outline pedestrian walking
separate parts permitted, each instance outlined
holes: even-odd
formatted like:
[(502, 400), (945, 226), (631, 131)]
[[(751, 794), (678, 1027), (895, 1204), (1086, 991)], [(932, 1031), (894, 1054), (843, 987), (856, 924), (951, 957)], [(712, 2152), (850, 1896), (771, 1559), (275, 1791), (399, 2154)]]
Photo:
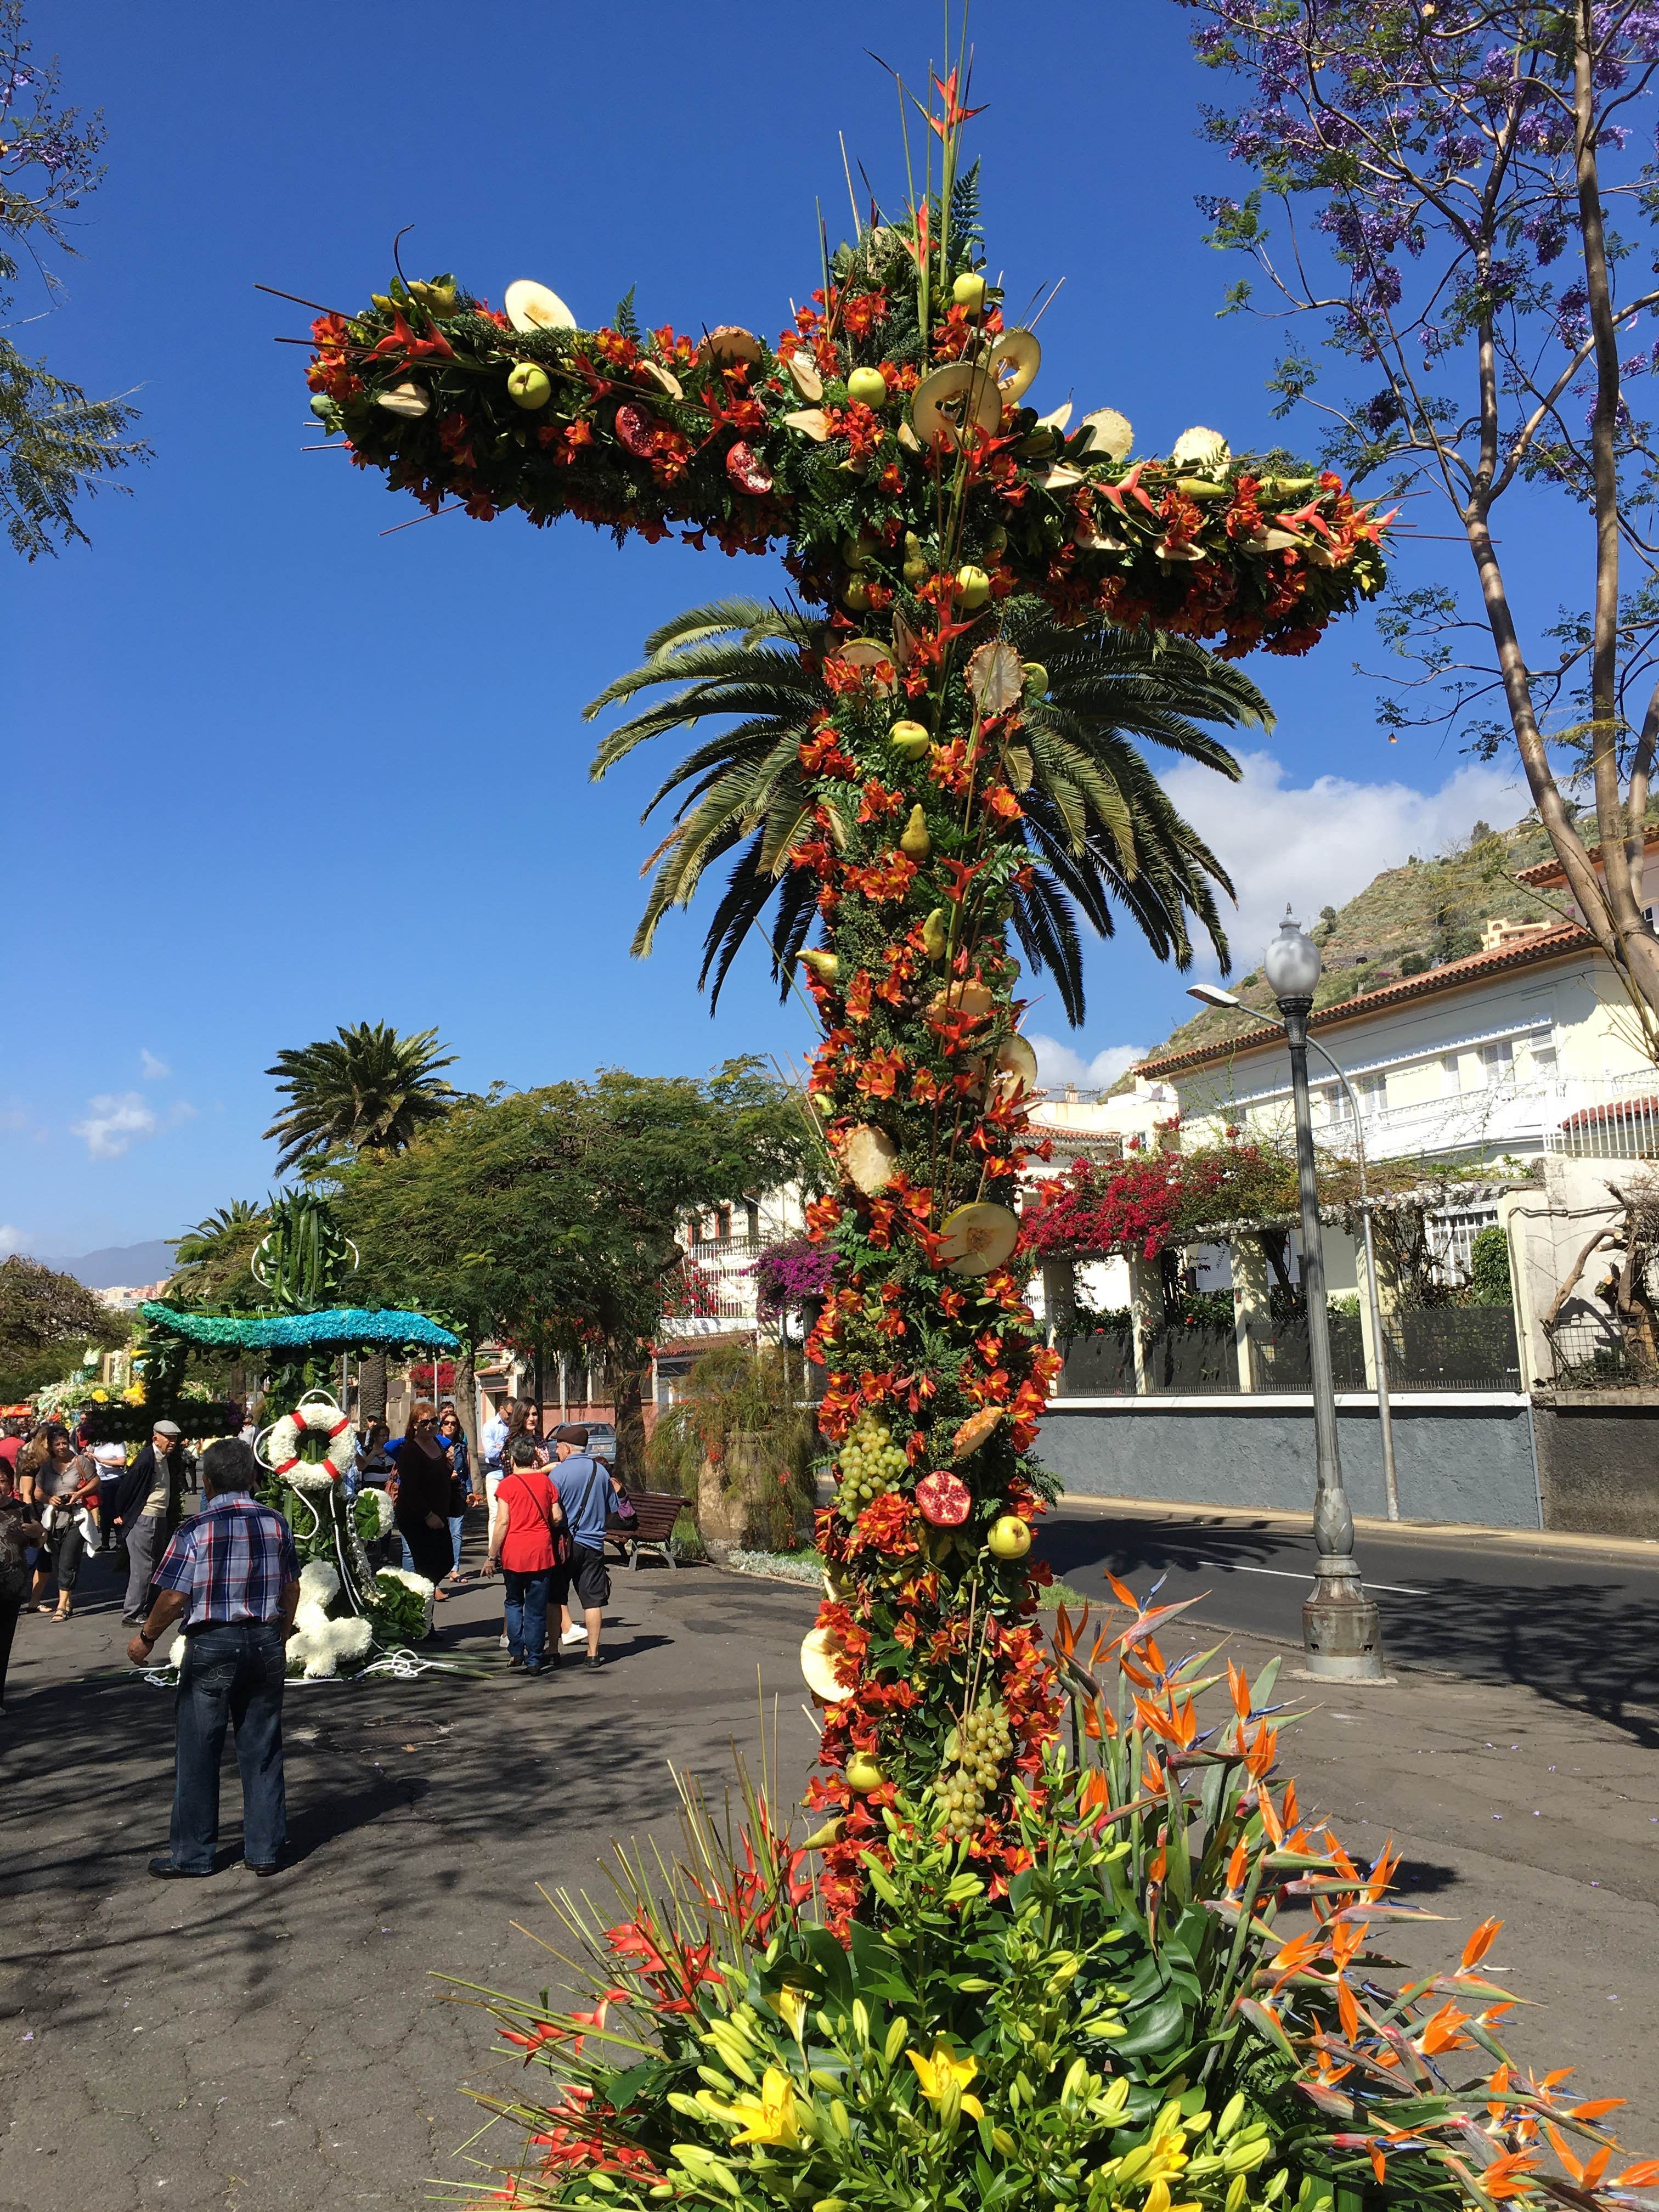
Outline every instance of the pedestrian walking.
[[(66, 1622), (72, 1613), (73, 1593), (86, 1550), (98, 1548), (96, 1511), (100, 1498), (100, 1470), (90, 1455), (75, 1453), (68, 1437), (60, 1435), (38, 1479), (38, 1493), (46, 1499), (41, 1516), (43, 1539), (37, 1571), (37, 1611), (49, 1613), (55, 1622)], [(58, 1595), (55, 1609), (43, 1596), (47, 1586), (55, 1583)]]
[(129, 1570), (122, 1619), (128, 1625), (137, 1622), (145, 1609), (155, 1566), (179, 1517), (179, 1474), (180, 1429), (165, 1418), (154, 1425), (151, 1438), (127, 1469), (117, 1491), (111, 1525), (127, 1547)]
[(448, 1456), (437, 1439), (437, 1411), (430, 1401), (417, 1400), (410, 1408), (409, 1425), (397, 1453), (396, 1523), (413, 1562), (413, 1571), (433, 1583), (436, 1601), (447, 1601), (447, 1594), (441, 1586), (453, 1566), (453, 1552), (449, 1524), (451, 1469)]
[[(610, 1577), (604, 1557), (605, 1530), (613, 1505), (626, 1496), (609, 1468), (587, 1454), (588, 1431), (581, 1424), (567, 1424), (556, 1428), (552, 1440), (557, 1465), (556, 1480), (572, 1547), (568, 1565), (555, 1571), (555, 1591), (561, 1610), (561, 1644), (586, 1644), (586, 1665), (599, 1668), (604, 1610), (611, 1597)], [(582, 1626), (574, 1625), (573, 1603), (582, 1610)]]
[(161, 1635), (181, 1621), (184, 1647), (175, 1699), (175, 1779), (168, 1853), (151, 1860), (149, 1870), (157, 1878), (205, 1877), (214, 1873), (219, 1822), (220, 1766), (227, 1727), (232, 1725), (243, 1791), (243, 1862), (260, 1876), (277, 1872), (287, 1838), (282, 1718), (287, 1646), (299, 1600), (299, 1564), (287, 1521), (248, 1494), (260, 1472), (253, 1451), (238, 1437), (224, 1437), (207, 1447), (200, 1464), (205, 1509), (177, 1531), (155, 1571), (156, 1594), (145, 1623), (126, 1648), (132, 1664), (147, 1665)]
[(9, 1461), (0, 1461), (0, 1714), (3, 1714), (5, 1679), (17, 1620), (27, 1597), (30, 1583), (32, 1554), (44, 1537), (37, 1510), (22, 1498)]
[(568, 1541), (559, 1492), (544, 1467), (538, 1465), (534, 1444), (522, 1435), (513, 1447), (513, 1464), (498, 1486), (490, 1522), (488, 1565), (493, 1573), (499, 1565), (506, 1589), (505, 1613), (509, 1666), (533, 1676), (560, 1666), (559, 1647), (547, 1648), (548, 1613), (553, 1576), (568, 1555)]
[(470, 1479), (469, 1446), (456, 1409), (453, 1404), (445, 1407), (439, 1416), (437, 1437), (449, 1455), (452, 1474), (449, 1524), (453, 1553), (452, 1577), (460, 1573), (465, 1511), (483, 1503), (482, 1498), (474, 1495)]
[(100, 1549), (111, 1545), (115, 1501), (128, 1462), (125, 1449), (119, 1443), (111, 1442), (94, 1446), (92, 1456), (99, 1470), (100, 1489), (97, 1510)]

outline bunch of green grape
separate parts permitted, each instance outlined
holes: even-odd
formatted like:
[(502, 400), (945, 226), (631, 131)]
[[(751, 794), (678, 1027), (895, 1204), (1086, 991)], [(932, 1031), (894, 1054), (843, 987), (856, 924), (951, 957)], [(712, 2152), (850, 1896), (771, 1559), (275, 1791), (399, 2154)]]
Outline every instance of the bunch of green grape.
[(951, 1840), (964, 1840), (975, 1832), (1012, 1749), (1012, 1739), (1005, 1707), (986, 1702), (968, 1713), (946, 1741), (946, 1767), (934, 1790), (942, 1809), (944, 1832)]
[(904, 1449), (894, 1442), (890, 1427), (867, 1414), (860, 1418), (842, 1447), (839, 1457), (839, 1503), (842, 1516), (853, 1522), (866, 1505), (890, 1489), (905, 1471), (908, 1463)]

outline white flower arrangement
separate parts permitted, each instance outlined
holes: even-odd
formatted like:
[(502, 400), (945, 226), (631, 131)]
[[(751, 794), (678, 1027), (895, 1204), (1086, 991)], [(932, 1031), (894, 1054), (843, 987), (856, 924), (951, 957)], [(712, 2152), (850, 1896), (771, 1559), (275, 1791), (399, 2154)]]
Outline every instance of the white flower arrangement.
[[(358, 1438), (349, 1419), (325, 1393), (309, 1394), (294, 1411), (279, 1418), (259, 1440), (266, 1462), (276, 1474), (299, 1492), (323, 1492), (339, 1480), (355, 1461)], [(301, 1460), (298, 1449), (302, 1434), (313, 1432), (327, 1439), (325, 1460), (315, 1462)]]
[(364, 1500), (372, 1500), (379, 1527), (368, 1533), (369, 1541), (386, 1534), (393, 1526), (395, 1516), (394, 1503), (383, 1489), (374, 1486), (365, 1486), (357, 1494), (357, 1503), (361, 1505)]
[(382, 1581), (395, 1581), (423, 1598), (432, 1598), (435, 1586), (431, 1581), (414, 1572), (402, 1569), (387, 1567), (378, 1570), (377, 1579)]
[(307, 1680), (333, 1678), (341, 1662), (354, 1663), (368, 1657), (374, 1637), (368, 1620), (351, 1615), (331, 1620), (325, 1610), (341, 1588), (339, 1574), (326, 1561), (313, 1560), (303, 1567), (300, 1579), (300, 1597), (293, 1634), (286, 1650), (289, 1668), (297, 1663)]

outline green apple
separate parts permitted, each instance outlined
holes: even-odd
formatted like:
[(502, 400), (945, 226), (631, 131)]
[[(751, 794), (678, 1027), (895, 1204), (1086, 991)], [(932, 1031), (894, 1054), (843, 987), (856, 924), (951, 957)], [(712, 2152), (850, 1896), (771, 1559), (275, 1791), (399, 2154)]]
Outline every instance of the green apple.
[(886, 382), (879, 369), (869, 367), (861, 367), (853, 370), (847, 380), (848, 399), (872, 409), (879, 409), (886, 404), (888, 394)]
[(952, 300), (954, 304), (976, 313), (982, 310), (987, 291), (986, 279), (981, 272), (964, 271), (955, 278), (952, 288)]
[(924, 725), (912, 719), (903, 719), (894, 721), (888, 732), (889, 743), (905, 758), (917, 758), (930, 749), (933, 738)]
[(1027, 695), (1036, 697), (1047, 696), (1049, 683), (1048, 671), (1043, 665), (1035, 660), (1023, 663), (1024, 689)]
[(1029, 1524), (1018, 1515), (1009, 1514), (1000, 1516), (993, 1524), (987, 1540), (991, 1552), (1000, 1559), (1011, 1561), (1025, 1557), (1031, 1547), (1031, 1533)]
[(510, 372), (507, 381), (508, 394), (515, 404), (526, 410), (538, 410), (547, 404), (553, 392), (550, 380), (544, 369), (532, 362), (520, 362)]
[(956, 575), (958, 600), (963, 611), (971, 612), (983, 606), (991, 597), (991, 580), (983, 568), (969, 563), (960, 568)]

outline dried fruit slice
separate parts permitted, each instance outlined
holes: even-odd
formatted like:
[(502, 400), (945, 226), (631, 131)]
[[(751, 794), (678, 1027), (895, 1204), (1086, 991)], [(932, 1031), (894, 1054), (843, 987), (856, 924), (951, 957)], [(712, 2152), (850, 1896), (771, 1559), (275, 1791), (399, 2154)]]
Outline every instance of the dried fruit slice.
[(911, 420), (916, 437), (925, 449), (939, 439), (952, 447), (961, 443), (964, 429), (971, 423), (992, 436), (1000, 426), (1002, 401), (994, 380), (988, 368), (961, 362), (945, 365), (921, 380), (911, 398)]
[(799, 1651), (802, 1674), (812, 1695), (826, 1704), (840, 1703), (853, 1695), (852, 1688), (842, 1683), (837, 1669), (844, 1656), (844, 1648), (827, 1629), (816, 1628), (805, 1637)]
[[(896, 690), (897, 678), (893, 659), (893, 648), (882, 641), (860, 637), (849, 640), (839, 648), (839, 658), (855, 669), (871, 684), (878, 696), (891, 696)], [(884, 667), (886, 673), (884, 677), (879, 673)]]
[(961, 1526), (967, 1519), (971, 1510), (971, 1494), (961, 1479), (948, 1470), (935, 1470), (916, 1484), (915, 1501), (923, 1518), (933, 1527), (949, 1528)]
[(740, 326), (721, 325), (706, 336), (699, 349), (700, 358), (723, 365), (741, 362), (757, 366), (764, 358), (764, 350), (760, 341), (750, 332)]
[(1026, 1088), (1036, 1088), (1038, 1079), (1038, 1063), (1034, 1049), (1024, 1037), (1016, 1033), (1006, 1037), (999, 1047), (996, 1055), (996, 1066), (1000, 1074)]
[(991, 365), (1004, 398), (1018, 401), (1034, 380), (1041, 366), (1042, 349), (1033, 332), (1018, 328), (1000, 334), (991, 349)]
[(1012, 1254), (1019, 1232), (1018, 1219), (1008, 1207), (988, 1202), (977, 1202), (954, 1210), (943, 1222), (939, 1257), (957, 1274), (981, 1276), (1003, 1265)]
[(953, 1456), (958, 1461), (967, 1458), (978, 1449), (995, 1431), (1002, 1417), (1002, 1408), (993, 1407), (982, 1408), (963, 1422), (957, 1431), (953, 1441)]
[(859, 1189), (867, 1195), (874, 1194), (891, 1181), (896, 1167), (898, 1148), (893, 1139), (884, 1131), (872, 1124), (860, 1124), (848, 1130), (842, 1140), (842, 1158), (848, 1175)]
[(1202, 426), (1194, 426), (1182, 433), (1171, 452), (1170, 461), (1175, 469), (1217, 478), (1224, 473), (1231, 457), (1230, 445), (1223, 434)]
[(522, 332), (560, 329), (577, 329), (576, 319), (561, 298), (549, 288), (531, 280), (517, 280), (507, 286), (502, 304), (512, 329)]
[(667, 396), (675, 400), (683, 400), (684, 396), (683, 387), (678, 379), (661, 364), (650, 359), (642, 359), (638, 365), (641, 373), (649, 377)]
[(952, 1013), (963, 1015), (972, 1019), (981, 1018), (990, 1012), (994, 1002), (992, 993), (981, 984), (967, 980), (951, 983), (935, 994), (927, 1010), (930, 1016), (941, 1016)]
[(746, 441), (738, 441), (726, 453), (725, 465), (727, 476), (738, 489), (750, 495), (764, 495), (773, 489), (774, 479), (770, 472)]
[(1090, 431), (1090, 441), (1084, 453), (1088, 459), (1107, 458), (1115, 462), (1126, 459), (1133, 446), (1133, 429), (1128, 419), (1113, 408), (1102, 408), (1085, 415), (1079, 428)]
[(822, 408), (811, 407), (790, 412), (782, 418), (786, 425), (803, 434), (816, 442), (826, 442), (831, 434), (831, 426), (829, 416)]
[(820, 401), (824, 394), (823, 380), (810, 354), (799, 349), (787, 356), (786, 364), (789, 375), (801, 397), (811, 402)]
[(430, 410), (431, 402), (429, 395), (419, 386), (410, 381), (375, 394), (377, 404), (389, 411), (406, 417), (417, 418), (424, 416)]

